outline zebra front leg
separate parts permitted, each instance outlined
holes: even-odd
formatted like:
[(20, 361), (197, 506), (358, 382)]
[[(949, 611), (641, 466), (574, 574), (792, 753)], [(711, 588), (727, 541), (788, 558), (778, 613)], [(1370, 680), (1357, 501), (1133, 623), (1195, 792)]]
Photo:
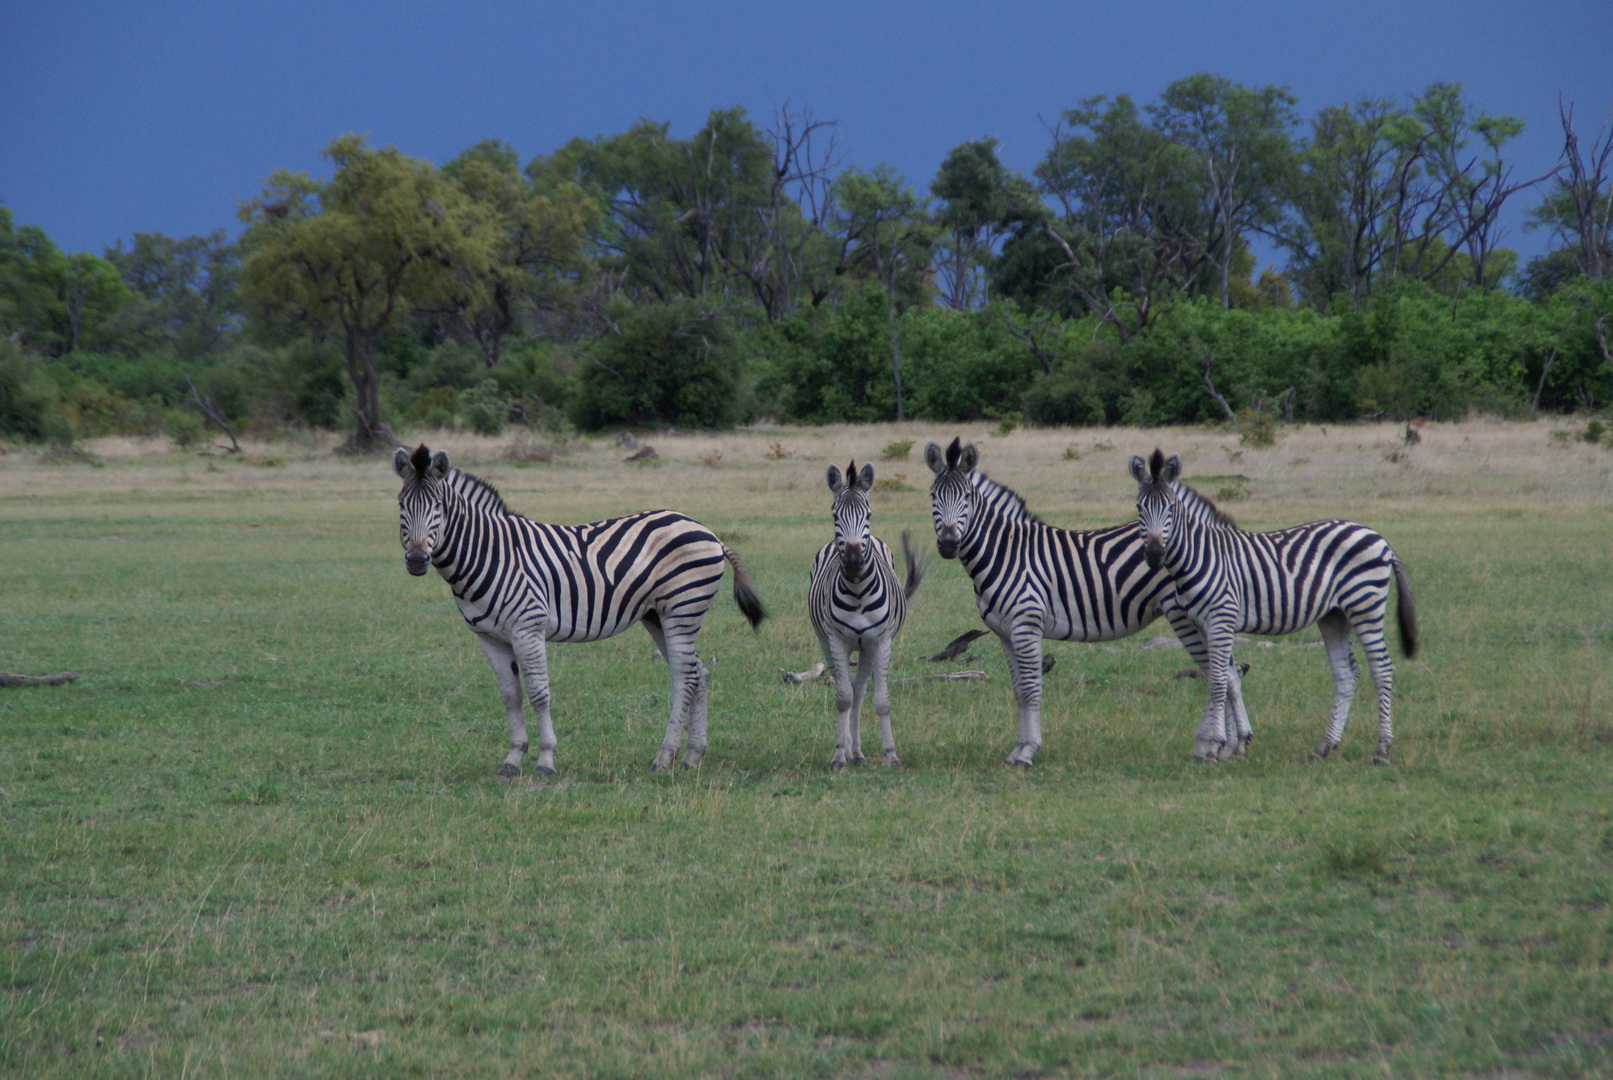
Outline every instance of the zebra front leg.
[(1241, 673), (1234, 654), (1230, 658), (1228, 668), (1228, 688), (1225, 707), (1229, 737), (1233, 735), (1235, 726), (1235, 741), (1234, 756), (1245, 757), (1249, 744), (1252, 740), (1252, 730), (1241, 692)]
[(1006, 760), (1007, 764), (1029, 768), (1042, 742), (1039, 721), (1042, 691), (1041, 674), (1041, 657), (1042, 635), (1039, 628), (1016, 627), (1011, 637), (1000, 637), (1018, 711), (1018, 732), (1016, 746)]
[[(546, 643), (543, 637), (536, 635), (522, 635), (512, 642), (511, 648), (524, 682), (527, 698), (531, 702), (537, 723), (539, 754), (533, 770), (546, 775), (555, 773), (555, 754), (557, 740), (553, 730), (550, 710), (551, 698), (547, 669)], [(522, 757), (528, 748), (527, 733), (517, 714), (512, 712), (510, 720), (511, 732), (511, 751), (499, 771), (501, 775), (512, 775), (520, 770)]]
[(853, 737), (852, 732), (853, 687), (849, 669), (849, 646), (839, 637), (820, 635), (820, 646), (835, 689), (835, 706), (837, 714), (836, 740), (833, 753), (828, 763), (829, 767), (836, 770), (844, 768), (850, 758)]
[(862, 749), (861, 718), (868, 683), (875, 670), (876, 661), (866, 643), (859, 642), (857, 671), (852, 675), (852, 700), (850, 712), (849, 761), (859, 764), (866, 760)]
[[(1211, 673), (1210, 652), (1204, 632), (1188, 613), (1176, 604), (1173, 595), (1171, 602), (1162, 604), (1162, 609), (1208, 686)], [(1228, 748), (1223, 722), (1216, 723), (1208, 702), (1195, 733), (1194, 760), (1211, 761), (1219, 760)], [(1230, 692), (1236, 695), (1235, 712), (1239, 715), (1241, 724), (1247, 726), (1241, 695), (1241, 680), (1229, 681)], [(1223, 705), (1222, 718), (1226, 714)]]
[(867, 658), (868, 649), (864, 649), (864, 663), (870, 665), (873, 682), (873, 704), (880, 723), (881, 740), (885, 763), (888, 768), (901, 768), (901, 763), (898, 756), (890, 719), (890, 702), (888, 678), (888, 670), (890, 665), (893, 639), (885, 636), (874, 648), (872, 661)]
[(1341, 611), (1334, 610), (1323, 616), (1317, 624), (1323, 640), (1335, 687), (1335, 693), (1329, 717), (1321, 740), (1312, 755), (1319, 759), (1325, 758), (1341, 743), (1358, 679), (1359, 671), (1352, 647), (1348, 620)]
[(1195, 757), (1202, 761), (1215, 761), (1230, 756), (1235, 748), (1230, 743), (1227, 721), (1227, 701), (1231, 679), (1229, 673), (1232, 666), (1232, 630), (1212, 623), (1209, 627), (1200, 627), (1204, 637), (1207, 660), (1205, 675), (1208, 691), (1206, 703), (1196, 735)]
[(522, 759), (528, 748), (527, 734), (523, 715), (523, 694), (519, 668), (513, 651), (508, 644), (477, 633), (476, 639), (492, 669), (498, 686), (501, 701), (506, 711), (511, 747), (509, 754), (496, 772), (501, 776), (511, 776), (520, 773)]

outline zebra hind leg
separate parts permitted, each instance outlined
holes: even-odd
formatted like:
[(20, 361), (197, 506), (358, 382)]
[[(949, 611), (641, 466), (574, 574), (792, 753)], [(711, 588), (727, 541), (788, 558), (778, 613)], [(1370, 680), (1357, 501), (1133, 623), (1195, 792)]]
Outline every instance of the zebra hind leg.
[[(657, 772), (670, 770), (682, 738), (685, 719), (690, 716), (692, 701), (698, 691), (703, 696), (706, 686), (705, 669), (695, 654), (692, 636), (681, 634), (668, 634), (658, 612), (653, 609), (643, 617), (643, 623), (661, 651), (669, 667), (669, 714), (662, 744), (652, 763), (652, 769)], [(704, 716), (702, 711), (701, 722), (702, 736), (699, 752), (704, 753)]]
[(1352, 621), (1355, 631), (1361, 642), (1368, 670), (1376, 690), (1379, 717), (1376, 746), (1373, 760), (1376, 765), (1390, 765), (1389, 749), (1394, 740), (1391, 712), (1393, 669), (1383, 631), (1384, 604), (1380, 602), (1377, 612), (1363, 616), (1358, 614)]
[(707, 721), (710, 674), (709, 669), (696, 658), (697, 680), (691, 699), (687, 741), (681, 767), (686, 770), (693, 770), (697, 768), (707, 749)]
[[(1209, 650), (1204, 633), (1185, 611), (1173, 602), (1163, 606), (1164, 613), (1208, 686), (1211, 672)], [(1224, 703), (1218, 722), (1212, 701), (1207, 701), (1195, 733), (1194, 760), (1202, 762), (1217, 761), (1222, 757), (1228, 742), (1224, 724), (1227, 709)], [(1234, 712), (1239, 715), (1241, 724), (1247, 724), (1247, 715), (1243, 711), (1241, 692), (1241, 681), (1228, 680), (1228, 695), (1234, 699)]]
[(1248, 747), (1252, 739), (1252, 730), (1241, 692), (1241, 674), (1235, 654), (1228, 663), (1228, 686), (1224, 711), (1231, 756), (1242, 758), (1247, 756)]
[(1321, 740), (1312, 755), (1319, 759), (1326, 758), (1341, 742), (1358, 679), (1359, 671), (1351, 643), (1349, 622), (1343, 612), (1335, 610), (1323, 616), (1317, 625), (1322, 636), (1334, 681), (1335, 693), (1330, 715)]

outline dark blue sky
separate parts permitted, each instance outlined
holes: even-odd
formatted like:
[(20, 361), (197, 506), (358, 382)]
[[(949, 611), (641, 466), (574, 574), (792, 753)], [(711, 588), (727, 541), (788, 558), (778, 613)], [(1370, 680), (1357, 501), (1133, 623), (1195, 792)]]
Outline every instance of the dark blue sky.
[[(760, 120), (786, 99), (838, 124), (844, 163), (891, 163), (921, 192), (952, 145), (993, 135), (1007, 164), (1028, 173), (1049, 146), (1043, 123), (1089, 95), (1127, 93), (1146, 103), (1175, 78), (1208, 69), (1249, 85), (1286, 84), (1299, 96), (1301, 115), (1366, 94), (1405, 97), (1436, 81), (1460, 81), (1476, 108), (1520, 116), (1528, 127), (1512, 148), (1520, 177), (1549, 170), (1561, 149), (1557, 96), (1576, 102), (1580, 129), (1594, 131), (1613, 107), (1613, 1), (1548, 0), (1532, 5), (1474, 2), (1238, 3), (808, 3), (621, 4), (602, 2), (413, 4), (215, 3), (23, 3), (0, 0), (0, 198), (20, 224), (38, 224), (64, 249), (98, 251), (138, 230), (180, 236), (236, 226), (235, 209), (276, 166), (322, 173), (319, 148), (346, 131), (439, 163), (484, 137), (506, 140), (527, 160), (577, 135), (615, 134), (643, 116), (671, 122), (674, 136), (691, 135), (712, 107), (741, 104)], [(1534, 254), (1546, 240), (1519, 227), (1532, 194), (1510, 205), (1508, 244)]]

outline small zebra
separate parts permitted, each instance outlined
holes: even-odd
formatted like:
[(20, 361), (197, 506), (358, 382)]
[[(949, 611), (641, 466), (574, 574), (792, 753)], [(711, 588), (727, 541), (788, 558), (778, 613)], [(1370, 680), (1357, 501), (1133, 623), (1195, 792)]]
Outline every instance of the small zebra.
[(1417, 654), (1418, 638), (1413, 597), (1405, 569), (1384, 539), (1372, 529), (1349, 521), (1327, 520), (1271, 532), (1251, 533), (1241, 529), (1225, 513), (1206, 519), (1182, 513), (1182, 495), (1193, 490), (1178, 482), (1181, 461), (1156, 449), (1148, 461), (1133, 455), (1129, 471), (1138, 484), (1138, 518), (1150, 566), (1163, 567), (1174, 580), (1178, 601), (1199, 633), (1195, 640), (1182, 639), (1202, 669), (1207, 663), (1210, 694), (1196, 737), (1201, 746), (1227, 738), (1223, 701), (1216, 694), (1231, 667), (1231, 646), (1234, 633), (1273, 635), (1292, 633), (1314, 624), (1321, 632), (1335, 682), (1335, 700), (1315, 756), (1326, 757), (1341, 741), (1359, 673), (1349, 634), (1359, 637), (1377, 693), (1379, 720), (1375, 763), (1388, 764), (1393, 735), (1391, 716), (1392, 667), (1383, 634), (1390, 577), (1395, 581), (1402, 650), (1409, 659)]
[[(1046, 525), (1025, 511), (1023, 498), (974, 471), (979, 458), (975, 447), (956, 439), (944, 450), (932, 441), (926, 448), (926, 462), (936, 475), (931, 487), (932, 517), (940, 556), (959, 559), (973, 581), (981, 619), (1000, 637), (1019, 712), (1018, 738), (1007, 764), (1028, 767), (1041, 744), (1042, 640), (1104, 641), (1130, 636), (1164, 614), (1183, 641), (1196, 639), (1197, 631), (1176, 605), (1169, 576), (1145, 564), (1142, 538), (1132, 523), (1091, 531), (1069, 531)], [(1236, 671), (1222, 690), (1236, 716), (1248, 726)]]
[[(836, 537), (816, 554), (810, 576), (808, 610), (828, 669), (834, 681), (838, 725), (835, 749), (828, 766), (835, 769), (866, 760), (861, 747), (860, 712), (867, 683), (872, 676), (874, 708), (879, 721), (886, 767), (900, 767), (890, 721), (888, 677), (893, 640), (904, 623), (906, 605), (917, 589), (925, 568), (913, 553), (907, 532), (900, 537), (908, 576), (903, 586), (895, 571), (889, 546), (869, 532), (870, 508), (868, 493), (875, 479), (872, 464), (865, 464), (860, 473), (852, 460), (844, 477), (833, 464), (826, 469), (826, 482), (834, 496), (832, 513)], [(860, 653), (854, 676), (849, 670), (851, 652)]]
[(508, 718), (511, 748), (497, 774), (517, 775), (529, 744), (522, 712), (523, 683), (539, 724), (537, 773), (553, 774), (556, 739), (551, 722), (546, 650), (548, 641), (601, 641), (641, 621), (668, 662), (672, 704), (662, 745), (652, 764), (657, 771), (670, 768), (687, 717), (689, 730), (683, 767), (693, 769), (706, 751), (709, 672), (695, 654), (695, 637), (719, 587), (725, 559), (733, 564), (735, 601), (755, 629), (766, 614), (738, 556), (704, 527), (682, 514), (658, 509), (583, 525), (565, 526), (538, 523), (511, 512), (495, 489), (482, 479), (450, 467), (447, 454), (421, 446), (412, 453), (400, 447), (394, 454), (394, 470), (404, 482), (399, 494), (400, 532), (408, 572), (419, 577), (433, 565), (452, 588), (455, 602), (493, 669)]

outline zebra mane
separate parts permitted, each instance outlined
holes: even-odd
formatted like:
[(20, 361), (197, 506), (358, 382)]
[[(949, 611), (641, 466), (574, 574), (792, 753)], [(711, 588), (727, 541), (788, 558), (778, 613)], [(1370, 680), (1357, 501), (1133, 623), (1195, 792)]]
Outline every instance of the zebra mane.
[(480, 501), (500, 513), (509, 516), (521, 516), (511, 511), (496, 488), (487, 480), (459, 469), (454, 469), (454, 476), (458, 478), (460, 488), (473, 497), (480, 496)]
[(1040, 524), (1046, 524), (1039, 516), (1029, 511), (1024, 497), (1009, 487), (991, 479), (983, 472), (977, 470), (967, 474), (967, 478), (971, 485), (984, 497), (986, 502), (997, 508), (999, 513), (1005, 512), (1011, 517)]
[(1206, 516), (1215, 524), (1234, 528), (1238, 526), (1230, 514), (1216, 506), (1214, 502), (1194, 488), (1178, 480), (1175, 485), (1178, 499), (1194, 508), (1202, 515)]

